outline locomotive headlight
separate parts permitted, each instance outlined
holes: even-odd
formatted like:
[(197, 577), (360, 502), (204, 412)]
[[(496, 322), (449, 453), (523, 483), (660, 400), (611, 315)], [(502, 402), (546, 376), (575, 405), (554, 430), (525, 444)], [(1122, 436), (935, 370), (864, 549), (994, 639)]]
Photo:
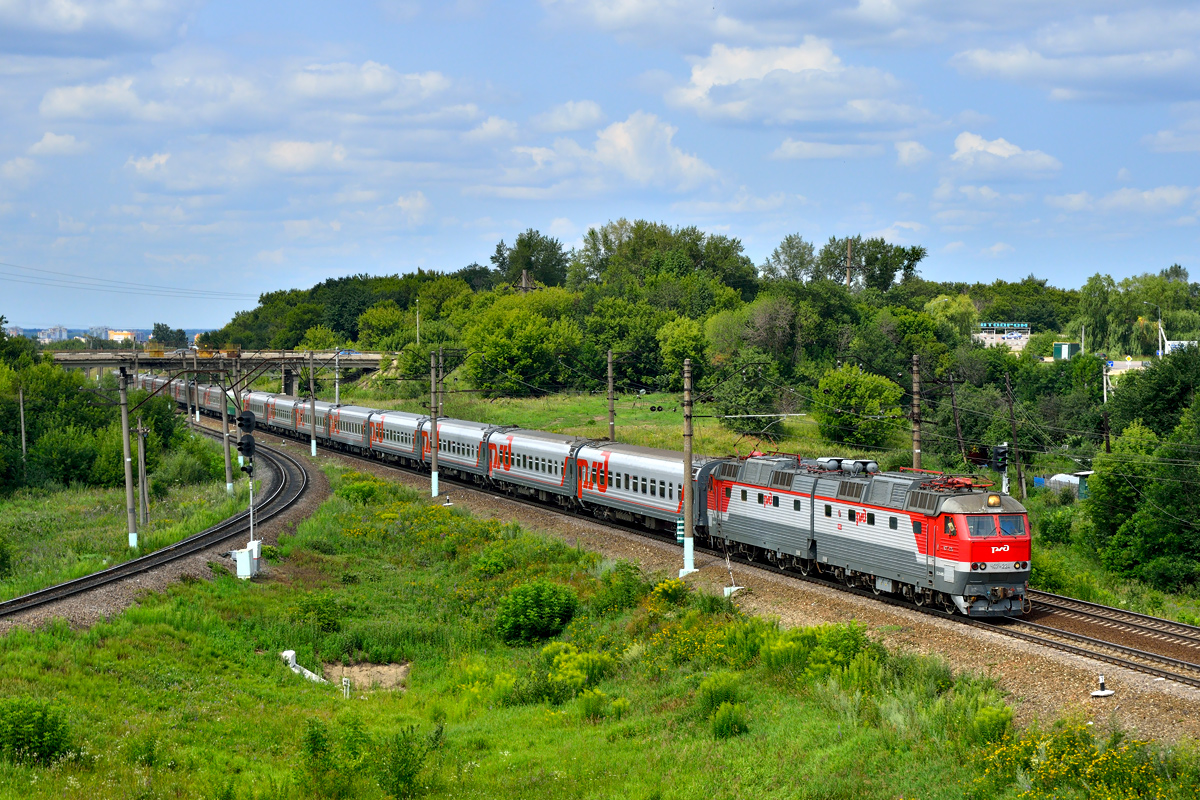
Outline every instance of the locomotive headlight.
[(1015, 562), (1014, 565), (1014, 569), (1019, 570), (1021, 567), (1021, 562)]
[(979, 564), (979, 570), (982, 571), (986, 571), (987, 567), (987, 565), (984, 561)]
[(990, 508), (999, 508), (1001, 505), (1001, 499), (1000, 495), (996, 494), (989, 494), (987, 498), (987, 506)]

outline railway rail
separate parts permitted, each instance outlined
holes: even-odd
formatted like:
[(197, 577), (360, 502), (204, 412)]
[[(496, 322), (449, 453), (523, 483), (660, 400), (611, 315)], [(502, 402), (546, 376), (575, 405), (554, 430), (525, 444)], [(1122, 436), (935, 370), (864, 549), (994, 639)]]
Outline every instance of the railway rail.
[[(1042, 592), (1029, 592), (1035, 599), (1034, 608), (1047, 612), (1059, 609), (1078, 615), (1092, 615), (1101, 629), (1120, 627), (1122, 631), (1159, 636), (1140, 647), (1014, 618), (989, 621), (967, 618), (930, 607), (918, 607), (897, 598), (881, 595), (814, 574), (807, 575), (709, 548), (696, 547), (696, 551), (720, 559), (727, 557), (739, 564), (782, 573), (794, 579), (834, 588), (874, 601), (969, 625), (1013, 638), (1122, 667), (1200, 689), (1200, 663), (1143, 649), (1161, 642), (1181, 643), (1187, 640), (1194, 642), (1200, 657), (1200, 628)], [(514, 494), (502, 494), (506, 499), (536, 508), (588, 520), (659, 541), (670, 542), (674, 540), (635, 525), (611, 519), (601, 520), (586, 512), (540, 502)], [(318, 443), (321, 449), (344, 458), (363, 461), (408, 474), (428, 474), (421, 470), (393, 464)], [(443, 485), (491, 494), (489, 489), (442, 474), (440, 481)], [(290, 439), (277, 433), (265, 434), (286, 441)]]
[[(11, 616), (21, 612), (71, 597), (77, 596), (194, 554), (249, 532), (249, 509), (225, 520), (205, 530), (148, 554), (83, 577), (65, 582), (5, 601), (0, 603), (0, 618)], [(269, 447), (259, 447), (256, 454), (276, 477), (255, 506), (255, 522), (257, 526), (279, 515), (299, 501), (310, 485), (307, 470), (298, 460), (283, 452)], [(216, 435), (209, 429), (208, 435)]]

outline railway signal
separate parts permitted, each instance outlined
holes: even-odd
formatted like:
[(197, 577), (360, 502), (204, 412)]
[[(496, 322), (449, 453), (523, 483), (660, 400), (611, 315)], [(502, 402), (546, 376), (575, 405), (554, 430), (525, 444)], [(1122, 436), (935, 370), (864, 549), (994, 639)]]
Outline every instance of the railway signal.
[(250, 434), (255, 430), (256, 420), (254, 413), (249, 410), (243, 410), (237, 414), (236, 419), (238, 429), (244, 434)]
[(1003, 473), (1007, 470), (1009, 462), (1009, 454), (1007, 444), (995, 446), (993, 449), (991, 461), (992, 468)]
[(247, 459), (252, 459), (255, 452), (255, 440), (253, 436), (249, 434), (245, 434), (237, 441), (237, 449), (240, 455)]

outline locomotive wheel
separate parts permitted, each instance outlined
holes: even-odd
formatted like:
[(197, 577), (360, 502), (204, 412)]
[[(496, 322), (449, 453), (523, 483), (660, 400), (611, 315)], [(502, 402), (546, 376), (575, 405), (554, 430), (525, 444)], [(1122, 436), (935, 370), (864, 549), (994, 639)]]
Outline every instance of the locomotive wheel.
[(876, 596), (882, 595), (883, 591), (876, 580), (872, 579), (871, 583), (871, 587), (873, 592)]
[(812, 571), (812, 562), (806, 558), (799, 561), (799, 571), (801, 575), (807, 577), (811, 575)]
[(926, 594), (923, 590), (918, 589), (915, 593), (913, 599), (914, 604), (920, 607), (926, 607), (928, 604), (928, 598)]

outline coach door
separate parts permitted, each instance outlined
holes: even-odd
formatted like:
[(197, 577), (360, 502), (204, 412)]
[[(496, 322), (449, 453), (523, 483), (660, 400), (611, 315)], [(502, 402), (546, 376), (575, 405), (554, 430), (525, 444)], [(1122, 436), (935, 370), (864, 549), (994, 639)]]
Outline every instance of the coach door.
[(924, 543), (926, 568), (927, 572), (926, 585), (932, 587), (934, 583), (935, 565), (935, 537), (933, 526), (914, 519), (913, 524), (914, 535), (916, 540)]

